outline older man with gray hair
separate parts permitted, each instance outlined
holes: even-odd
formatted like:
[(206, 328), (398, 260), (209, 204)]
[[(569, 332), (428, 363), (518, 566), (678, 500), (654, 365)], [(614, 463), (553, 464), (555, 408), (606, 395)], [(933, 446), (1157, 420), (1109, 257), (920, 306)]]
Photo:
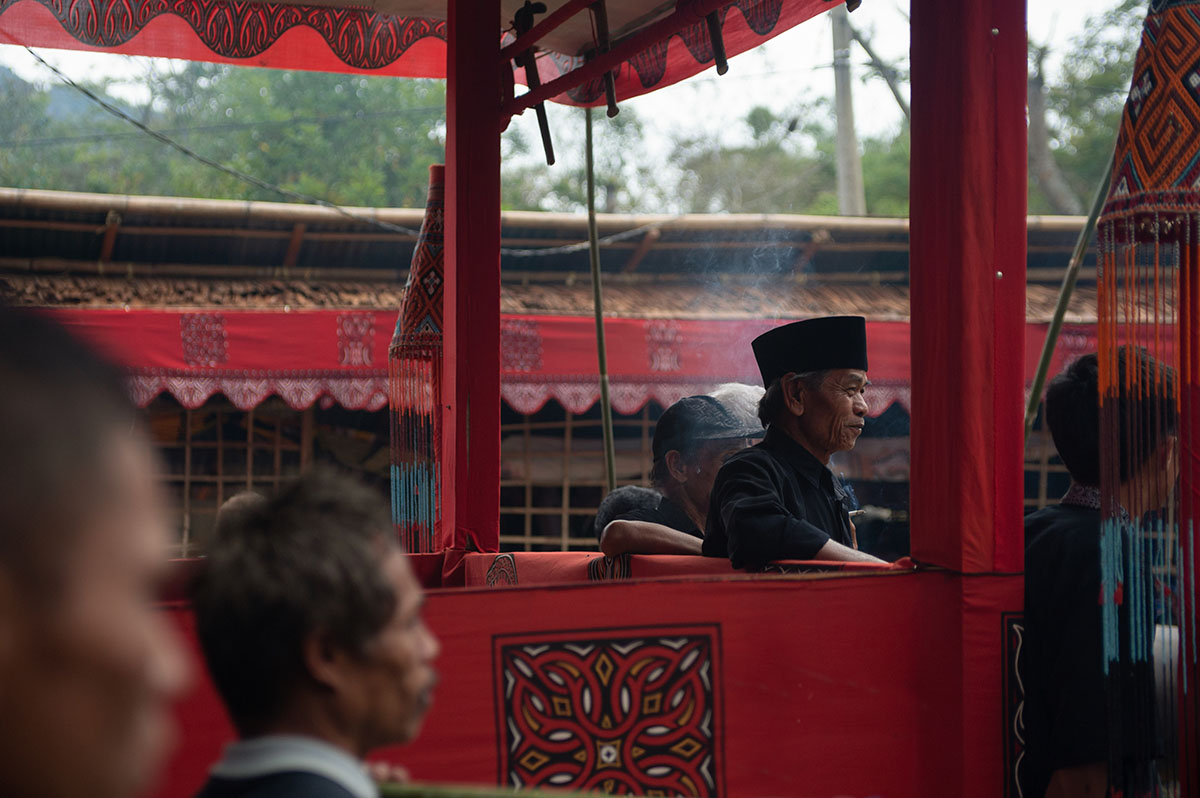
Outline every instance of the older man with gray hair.
[(863, 430), (868, 407), (864, 394), (868, 384), (865, 321), (862, 317), (825, 317), (781, 326), (756, 338), (752, 345), (766, 389), (758, 412), (767, 432), (762, 442), (731, 457), (721, 469), (714, 484), (703, 548), (705, 556), (728, 557), (736, 568), (758, 568), (778, 559), (813, 559), (882, 562), (856, 550), (846, 497), (827, 466), (833, 453), (852, 449)]

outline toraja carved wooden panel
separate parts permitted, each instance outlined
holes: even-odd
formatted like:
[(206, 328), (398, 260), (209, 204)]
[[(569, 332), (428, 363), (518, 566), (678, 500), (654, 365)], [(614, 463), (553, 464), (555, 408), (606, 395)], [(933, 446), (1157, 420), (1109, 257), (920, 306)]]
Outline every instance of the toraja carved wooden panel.
[(615, 794), (709, 796), (723, 795), (723, 706), (718, 625), (585, 630), (494, 637), (495, 699), (500, 783), (516, 787), (564, 787)]
[(1021, 765), (1024, 756), (1025, 734), (1023, 711), (1025, 693), (1021, 669), (1021, 650), (1024, 634), (1024, 614), (1019, 612), (1006, 612), (1001, 614), (1003, 641), (1002, 645), (1003, 657), (1003, 686), (1005, 781), (1004, 795), (1008, 798), (1021, 798), (1019, 783)]

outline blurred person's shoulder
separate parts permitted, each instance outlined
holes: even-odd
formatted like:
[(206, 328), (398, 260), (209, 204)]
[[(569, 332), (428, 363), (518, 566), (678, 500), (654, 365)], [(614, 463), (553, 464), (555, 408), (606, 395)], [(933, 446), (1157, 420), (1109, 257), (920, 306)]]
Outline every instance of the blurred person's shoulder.
[(329, 778), (318, 774), (296, 771), (288, 771), (241, 779), (212, 777), (195, 798), (374, 798), (371, 796), (357, 793)]
[(1044, 508), (1026, 516), (1024, 520), (1027, 559), (1039, 560), (1045, 557), (1069, 555), (1073, 553), (1085, 553), (1098, 548), (1100, 525), (1100, 514), (1098, 509), (1068, 504), (1056, 504)]

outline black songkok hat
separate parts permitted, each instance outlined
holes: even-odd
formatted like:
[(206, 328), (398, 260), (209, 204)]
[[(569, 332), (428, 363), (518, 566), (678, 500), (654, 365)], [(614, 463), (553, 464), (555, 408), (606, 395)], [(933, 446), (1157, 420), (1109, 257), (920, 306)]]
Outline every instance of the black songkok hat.
[(864, 371), (868, 369), (865, 323), (862, 316), (836, 316), (811, 319), (780, 326), (761, 335), (752, 341), (752, 346), (765, 387), (788, 373), (800, 374), (831, 369), (855, 369)]
[(653, 460), (658, 461), (670, 450), (683, 450), (691, 443), (699, 441), (763, 437), (764, 431), (760, 424), (751, 425), (738, 419), (715, 398), (705, 395), (684, 397), (669, 407), (658, 420), (652, 442)]

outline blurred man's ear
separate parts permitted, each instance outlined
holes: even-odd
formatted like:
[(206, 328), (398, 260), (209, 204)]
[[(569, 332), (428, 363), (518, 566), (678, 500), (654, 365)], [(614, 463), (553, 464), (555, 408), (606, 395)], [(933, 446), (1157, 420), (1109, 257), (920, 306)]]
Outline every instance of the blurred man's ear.
[(332, 692), (339, 693), (345, 688), (348, 679), (353, 678), (346, 667), (350, 657), (332, 638), (327, 632), (320, 631), (309, 634), (304, 640), (303, 653), (306, 670), (313, 681)]
[(781, 388), (786, 406), (793, 415), (800, 416), (804, 411), (804, 393), (805, 389), (802, 380), (798, 379), (796, 373), (788, 373), (781, 380)]
[(685, 484), (688, 480), (687, 468), (682, 455), (678, 450), (669, 450), (665, 456), (665, 461), (671, 477), (677, 482)]

